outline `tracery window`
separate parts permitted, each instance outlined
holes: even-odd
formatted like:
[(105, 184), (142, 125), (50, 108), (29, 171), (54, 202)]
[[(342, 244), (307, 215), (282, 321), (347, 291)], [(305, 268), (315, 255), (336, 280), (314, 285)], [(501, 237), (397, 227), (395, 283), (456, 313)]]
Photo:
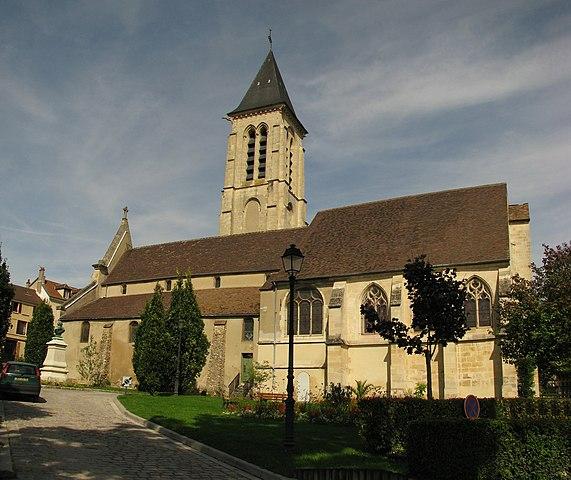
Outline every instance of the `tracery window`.
[(267, 141), (267, 130), (264, 125), (260, 130), (259, 148), (258, 167), (258, 178), (265, 178), (266, 174), (266, 163)]
[(136, 334), (137, 329), (139, 325), (139, 323), (135, 321), (131, 321), (129, 325), (129, 343), (133, 343), (135, 342)]
[(255, 143), (255, 131), (253, 127), (248, 132), (247, 155), (246, 176), (246, 180), (253, 180), (254, 172)]
[[(315, 289), (303, 289), (295, 292), (294, 299), (293, 326), (295, 335), (321, 335), (323, 332), (323, 300), (319, 292)], [(287, 298), (287, 318), (289, 322), (289, 298)]]
[(491, 326), (491, 295), (489, 289), (482, 280), (474, 277), (469, 280), (466, 286), (467, 295), (464, 306), (468, 327), (485, 326)]
[[(371, 284), (365, 292), (362, 298), (361, 304), (374, 308), (377, 313), (380, 320), (383, 321), (388, 319), (388, 304), (387, 297), (382, 288), (376, 284)], [(373, 324), (366, 319), (364, 315), (361, 315), (362, 323), (362, 333), (375, 333)]]
[(87, 321), (83, 321), (81, 326), (80, 341), (81, 343), (85, 343), (89, 342), (90, 334), (90, 323)]

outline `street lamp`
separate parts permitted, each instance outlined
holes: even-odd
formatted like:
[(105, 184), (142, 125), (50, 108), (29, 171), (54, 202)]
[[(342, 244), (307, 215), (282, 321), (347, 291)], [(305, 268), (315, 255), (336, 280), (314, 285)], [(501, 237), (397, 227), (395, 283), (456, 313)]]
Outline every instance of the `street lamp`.
[(294, 345), (293, 341), (294, 333), (294, 289), (296, 277), (301, 270), (304, 257), (301, 251), (292, 243), (285, 251), (282, 257), (283, 266), (289, 277), (289, 304), (288, 335), (289, 339), (288, 350), (287, 396), (285, 403), (286, 407), (285, 412), (285, 432), (284, 447), (291, 450), (294, 446), (294, 400), (293, 396), (294, 386)]

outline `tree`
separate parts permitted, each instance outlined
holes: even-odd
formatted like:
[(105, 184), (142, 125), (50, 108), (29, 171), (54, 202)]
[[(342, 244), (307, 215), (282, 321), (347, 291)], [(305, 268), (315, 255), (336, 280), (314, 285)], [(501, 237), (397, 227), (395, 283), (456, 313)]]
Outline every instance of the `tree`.
[(133, 367), (139, 383), (139, 389), (153, 394), (162, 391), (167, 391), (172, 375), (174, 365), (172, 345), (172, 341), (166, 329), (166, 314), (163, 303), (162, 290), (157, 282), (154, 294), (145, 307), (141, 315), (141, 321), (136, 331), (133, 356)]
[(407, 263), (403, 272), (413, 315), (410, 327), (397, 319), (387, 320), (381, 320), (375, 309), (365, 305), (361, 305), (361, 311), (379, 334), (390, 342), (395, 343), (409, 354), (419, 354), (424, 355), (426, 364), (427, 386), (427, 393), (428, 399), (433, 399), (432, 386), (431, 361), (439, 345), (444, 347), (450, 342), (457, 343), (464, 335), (468, 329), (464, 312), (464, 304), (466, 297), (465, 287), (463, 282), (456, 280), (456, 274), (454, 270), (446, 269), (441, 272), (436, 272), (431, 264), (425, 260), (426, 256), (422, 255)]
[(499, 308), (499, 321), (500, 347), (504, 358), (510, 363), (515, 364), (518, 375), (518, 395), (527, 397), (533, 395), (533, 373), (536, 367), (539, 371), (540, 385), (544, 388), (552, 375), (571, 371), (571, 361), (569, 353), (571, 349), (571, 244), (565, 244), (552, 248), (544, 245), (544, 256), (541, 266), (532, 265), (533, 275), (532, 280), (527, 280), (515, 275), (513, 279), (508, 298), (501, 302)]
[(10, 320), (12, 309), (12, 302), (14, 295), (14, 289), (10, 282), (10, 275), (6, 261), (2, 256), (1, 247), (0, 243), (0, 353), (3, 353), (4, 349), (6, 335), (10, 326)]
[(33, 363), (40, 367), (42, 366), (46, 356), (47, 351), (47, 347), (46, 343), (50, 341), (54, 335), (54, 318), (52, 309), (46, 302), (42, 302), (34, 308), (32, 319), (28, 326), (24, 357), (26, 362)]
[(101, 345), (91, 337), (88, 345), (81, 349), (81, 355), (78, 364), (78, 372), (83, 379), (87, 381), (90, 386), (100, 387), (109, 385), (109, 381), (105, 365), (105, 359), (103, 350)]
[(204, 332), (204, 324), (199, 307), (196, 300), (189, 274), (185, 279), (179, 278), (172, 292), (172, 298), (166, 327), (169, 334), (176, 344), (174, 351), (178, 353), (174, 371), (172, 388), (176, 394), (185, 392), (196, 387), (196, 379), (205, 365), (208, 351), (210, 345)]

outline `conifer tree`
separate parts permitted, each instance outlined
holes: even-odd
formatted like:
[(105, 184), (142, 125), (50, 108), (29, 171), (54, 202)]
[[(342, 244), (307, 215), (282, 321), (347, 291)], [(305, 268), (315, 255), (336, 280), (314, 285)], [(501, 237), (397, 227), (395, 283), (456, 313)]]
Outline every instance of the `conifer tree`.
[(174, 360), (171, 340), (165, 326), (166, 314), (163, 303), (162, 288), (157, 283), (153, 296), (146, 305), (141, 315), (141, 322), (136, 331), (133, 356), (133, 367), (139, 383), (139, 390), (148, 392), (152, 394), (167, 390), (172, 375)]
[(175, 361), (172, 388), (176, 394), (185, 392), (196, 388), (196, 380), (205, 365), (210, 344), (204, 332), (204, 324), (201, 314), (193, 289), (190, 274), (185, 279), (179, 278), (173, 290), (171, 305), (167, 322), (167, 329), (174, 342), (174, 351), (179, 361)]
[(1, 245), (0, 246), (0, 353), (3, 353), (6, 335), (10, 326), (11, 306), (14, 295), (14, 289), (10, 282), (10, 274), (5, 259), (2, 258)]
[(25, 353), (24, 357), (26, 362), (35, 364), (40, 368), (43, 364), (47, 351), (46, 343), (50, 341), (54, 335), (54, 318), (52, 309), (46, 302), (42, 302), (34, 308), (32, 319), (28, 326), (27, 337), (25, 347)]

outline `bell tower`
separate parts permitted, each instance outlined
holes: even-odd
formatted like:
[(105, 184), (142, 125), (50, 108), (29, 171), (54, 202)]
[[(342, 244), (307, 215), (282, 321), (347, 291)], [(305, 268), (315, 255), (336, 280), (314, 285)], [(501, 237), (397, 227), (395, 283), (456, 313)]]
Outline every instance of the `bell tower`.
[(224, 187), (222, 193), (219, 234), (224, 235), (298, 227), (306, 225), (306, 201), (304, 193), (304, 152), (302, 141), (307, 132), (297, 118), (271, 48), (262, 65), (238, 107), (228, 114), (231, 125), (231, 131), (228, 137)]

